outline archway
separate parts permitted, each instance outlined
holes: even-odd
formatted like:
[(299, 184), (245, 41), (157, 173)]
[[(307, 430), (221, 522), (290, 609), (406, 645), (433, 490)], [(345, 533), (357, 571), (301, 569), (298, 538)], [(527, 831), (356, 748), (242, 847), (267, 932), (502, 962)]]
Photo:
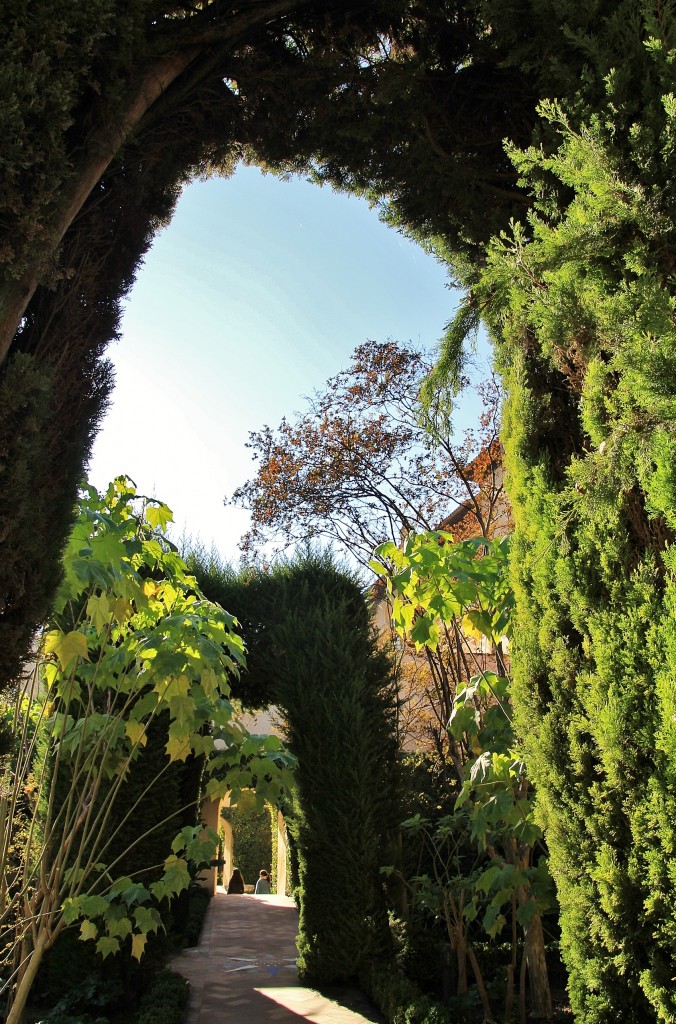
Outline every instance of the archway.
[[(397, 194), (403, 224), (460, 239), (463, 250), (485, 240), (517, 204), (515, 173), (507, 173), (502, 141), (506, 136), (526, 142), (536, 115), (523, 72), (505, 67), (498, 33), (469, 22), (456, 41), (449, 34), (443, 60), (450, 87), (439, 90), (434, 81), (396, 65), (390, 40), (399, 32), (407, 54), (413, 31), (424, 59), (438, 63), (439, 12), (342, 1), (272, 0), (233, 7), (215, 0), (200, 5), (132, 3), (122, 16), (114, 0), (102, 0), (93, 7), (68, 9), (54, 34), (50, 5), (34, 7), (27, 34), (20, 18), (7, 26), (4, 57), (10, 80), (22, 83), (5, 143), (11, 157), (0, 219), (5, 235), (0, 246), (0, 446), (12, 471), (4, 480), (5, 559), (0, 559), (0, 595), (12, 614), (0, 620), (0, 684), (14, 677), (27, 653), (33, 628), (47, 613), (59, 575), (59, 553), (68, 531), (73, 500), (112, 381), (101, 355), (117, 332), (121, 301), (158, 229), (169, 220), (183, 184), (208, 171), (227, 175), (242, 157), (307, 174), (316, 163), (328, 180)], [(443, 125), (453, 173), (426, 125), (426, 109)], [(504, 96), (519, 96), (515, 109), (506, 107)], [(492, 203), (474, 201), (479, 187)]]
[[(230, 178), (191, 183), (183, 192), (170, 225), (159, 235), (139, 272), (123, 314), (121, 342), (108, 351), (115, 368), (115, 390), (93, 447), (89, 481), (102, 488), (123, 469), (145, 494), (151, 489), (174, 511), (174, 538), (185, 532), (199, 537), (208, 550), (214, 542), (222, 558), (238, 560), (237, 541), (250, 524), (247, 513), (223, 501), (255, 471), (247, 444), (249, 433), (278, 422), (332, 375), (347, 368), (356, 345), (367, 339), (415, 339), (418, 347), (432, 351), (454, 307), (446, 270), (416, 243), (393, 232), (363, 198), (338, 193), (298, 179), (284, 181), (243, 165)], [(157, 413), (171, 406), (172, 444), (157, 444)]]
[[(212, 829), (222, 837), (219, 859), (214, 861), (197, 875), (196, 881), (213, 896), (217, 890), (218, 875), (222, 874), (224, 886), (237, 862), (238, 851), (232, 823), (224, 812), (229, 808), (229, 797), (216, 801), (205, 799), (202, 803), (199, 816), (204, 825)], [(272, 891), (282, 895), (287, 894), (288, 882), (288, 840), (287, 825), (282, 811), (278, 808), (270, 809), (266, 808), (270, 813), (271, 848), (274, 861), (271, 865), (273, 882)], [(250, 876), (250, 881), (255, 881), (255, 876)]]

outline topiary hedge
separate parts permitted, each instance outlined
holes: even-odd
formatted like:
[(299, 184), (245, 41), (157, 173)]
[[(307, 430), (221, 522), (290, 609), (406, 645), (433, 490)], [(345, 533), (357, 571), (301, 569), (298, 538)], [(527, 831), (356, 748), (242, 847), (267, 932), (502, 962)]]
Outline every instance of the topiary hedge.
[(505, 457), (515, 524), (512, 552), (517, 609), (514, 650), (514, 706), (538, 800), (561, 910), (561, 949), (570, 979), (571, 1004), (580, 1024), (646, 1024), (676, 1020), (676, 873), (672, 870), (676, 845), (676, 474), (676, 391), (674, 267), (676, 248), (676, 194), (665, 178), (665, 153), (674, 154), (676, 115), (668, 36), (661, 31), (641, 52), (642, 73), (623, 62), (623, 76), (609, 78), (608, 110), (627, 112), (637, 96), (628, 83), (643, 91), (641, 120), (609, 133), (603, 116), (575, 131), (557, 106), (543, 106), (545, 119), (559, 128), (559, 150), (552, 156), (535, 149), (511, 154), (534, 198), (533, 214), (490, 246), (488, 264), (466, 305), (482, 312), (493, 331), (507, 394), (504, 422)]
[(389, 947), (390, 940), (380, 866), (393, 861), (389, 842), (400, 821), (395, 719), (396, 696), (389, 663), (376, 644), (368, 610), (359, 582), (352, 574), (336, 566), (330, 556), (308, 554), (264, 572), (247, 571), (239, 576), (209, 561), (194, 560), (191, 565), (206, 596), (224, 603), (240, 620), (247, 649), (247, 668), (238, 687), (242, 698), (258, 705), (275, 704), (283, 710), (289, 748), (298, 758), (295, 799), (290, 815), (285, 814), (291, 838), (295, 895), (300, 909), (299, 966), (301, 976), (317, 984), (354, 980), (363, 964)]

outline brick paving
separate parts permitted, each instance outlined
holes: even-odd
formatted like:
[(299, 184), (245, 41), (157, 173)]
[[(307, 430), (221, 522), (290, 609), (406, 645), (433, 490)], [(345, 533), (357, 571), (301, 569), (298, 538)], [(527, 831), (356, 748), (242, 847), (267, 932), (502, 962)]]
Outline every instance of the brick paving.
[(173, 959), (171, 966), (190, 981), (191, 995), (186, 1024), (358, 1024), (382, 1024), (383, 1020), (361, 993), (340, 989), (325, 990), (324, 994), (300, 985), (295, 965), (298, 918), (293, 899), (281, 896), (226, 895), (221, 889), (210, 902), (198, 948), (186, 950)]

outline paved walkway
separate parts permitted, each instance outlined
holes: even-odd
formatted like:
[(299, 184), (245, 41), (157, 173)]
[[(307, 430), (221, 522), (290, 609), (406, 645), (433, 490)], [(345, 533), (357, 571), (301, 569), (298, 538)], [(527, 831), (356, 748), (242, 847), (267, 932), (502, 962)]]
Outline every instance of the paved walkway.
[(381, 1024), (383, 1018), (375, 1012), (362, 994), (340, 989), (323, 994), (300, 985), (295, 965), (298, 918), (293, 900), (280, 896), (227, 896), (221, 889), (210, 902), (198, 948), (184, 950), (171, 963), (172, 968), (185, 976), (191, 984), (191, 996), (186, 1024), (350, 1024)]

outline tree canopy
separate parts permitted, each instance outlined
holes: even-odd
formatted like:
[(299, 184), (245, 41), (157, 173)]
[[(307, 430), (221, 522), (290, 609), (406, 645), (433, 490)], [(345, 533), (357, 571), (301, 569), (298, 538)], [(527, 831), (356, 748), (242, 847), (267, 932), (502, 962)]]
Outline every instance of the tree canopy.
[(432, 366), (431, 357), (409, 345), (390, 341), (381, 343), (367, 342), (355, 348), (350, 368), (335, 375), (307, 401), (307, 410), (290, 421), (285, 418), (275, 431), (268, 426), (250, 435), (249, 446), (257, 463), (256, 476), (237, 489), (231, 502), (243, 505), (252, 512), (252, 525), (241, 542), (245, 554), (254, 557), (267, 540), (283, 545), (301, 545), (316, 537), (327, 538), (367, 566), (375, 547), (387, 539), (396, 543), (406, 534), (435, 527), (459, 507), (467, 510), (468, 528), (488, 537), (505, 507), (499, 445), (499, 390), (494, 379), (481, 383), (474, 394), (481, 412), (476, 426), (456, 442), (448, 419), (424, 415), (417, 396)]

